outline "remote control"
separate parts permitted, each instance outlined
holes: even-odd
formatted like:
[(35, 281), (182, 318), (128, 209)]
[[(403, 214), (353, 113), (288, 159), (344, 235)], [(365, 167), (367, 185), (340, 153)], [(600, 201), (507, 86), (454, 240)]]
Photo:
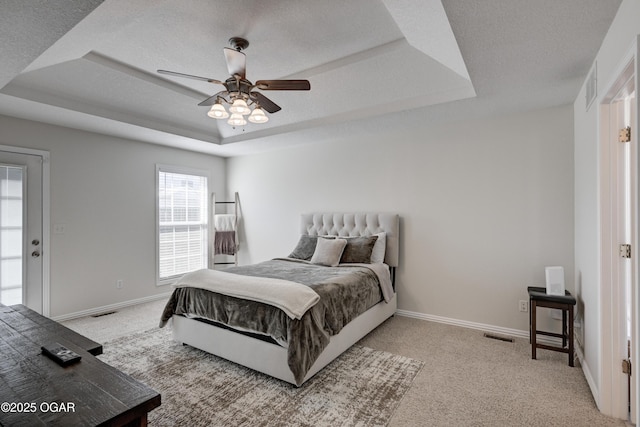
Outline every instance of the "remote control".
[(73, 363), (80, 361), (81, 356), (56, 342), (45, 346), (41, 347), (43, 355), (44, 354), (62, 366), (67, 366)]

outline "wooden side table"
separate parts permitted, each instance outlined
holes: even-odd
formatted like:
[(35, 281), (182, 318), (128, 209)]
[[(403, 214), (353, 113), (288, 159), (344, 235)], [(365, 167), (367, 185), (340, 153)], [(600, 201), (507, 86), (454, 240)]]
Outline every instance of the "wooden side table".
[[(564, 295), (550, 295), (546, 293), (546, 288), (542, 287), (528, 287), (529, 299), (530, 323), (530, 340), (532, 352), (532, 359), (536, 359), (536, 351), (538, 348), (566, 353), (568, 353), (568, 365), (574, 367), (574, 307), (576, 304), (576, 300), (567, 290)], [(537, 330), (536, 323), (537, 322), (536, 315), (537, 307), (543, 307), (562, 310), (562, 333), (555, 333)], [(537, 334), (562, 338), (562, 347), (541, 344), (537, 342)]]

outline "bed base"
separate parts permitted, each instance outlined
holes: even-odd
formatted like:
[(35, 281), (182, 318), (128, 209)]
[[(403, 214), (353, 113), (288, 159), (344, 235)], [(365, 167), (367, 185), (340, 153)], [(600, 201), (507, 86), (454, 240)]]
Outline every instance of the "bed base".
[[(287, 363), (287, 349), (278, 345), (253, 338), (190, 318), (173, 315), (173, 339), (177, 342), (191, 346), (295, 385), (297, 384)], [(390, 317), (395, 314), (397, 307), (397, 298), (395, 295), (389, 303), (382, 301), (359, 316), (345, 326), (338, 334), (331, 337), (329, 345), (325, 348), (304, 378), (303, 383), (309, 379), (350, 347)]]

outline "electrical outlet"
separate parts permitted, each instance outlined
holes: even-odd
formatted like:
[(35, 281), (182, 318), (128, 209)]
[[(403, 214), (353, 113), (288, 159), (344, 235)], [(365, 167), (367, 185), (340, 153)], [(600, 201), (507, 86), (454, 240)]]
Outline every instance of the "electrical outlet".
[(117, 280), (116, 281), (116, 288), (118, 289), (122, 289), (123, 287), (123, 280), (119, 279)]
[(520, 300), (519, 303), (519, 311), (522, 312), (528, 312), (528, 301), (524, 300)]

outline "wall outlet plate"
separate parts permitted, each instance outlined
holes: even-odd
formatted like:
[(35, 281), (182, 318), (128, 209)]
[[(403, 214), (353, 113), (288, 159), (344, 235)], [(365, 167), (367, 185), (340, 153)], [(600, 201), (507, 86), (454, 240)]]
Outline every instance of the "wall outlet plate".
[(528, 301), (524, 300), (520, 300), (519, 303), (519, 311), (522, 312), (528, 312)]

